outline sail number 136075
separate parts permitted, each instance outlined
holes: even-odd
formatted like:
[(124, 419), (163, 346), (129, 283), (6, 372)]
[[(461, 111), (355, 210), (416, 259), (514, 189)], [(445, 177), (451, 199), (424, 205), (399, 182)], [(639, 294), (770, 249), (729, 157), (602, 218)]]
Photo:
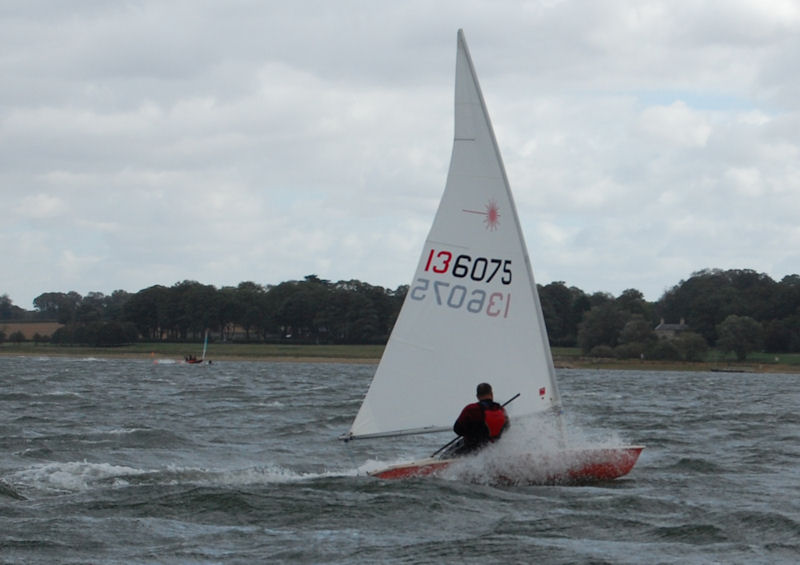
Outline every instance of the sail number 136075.
[(481, 289), (469, 289), (465, 286), (460, 284), (452, 285), (448, 282), (438, 280), (432, 281), (426, 278), (418, 277), (409, 292), (410, 299), (421, 301), (428, 299), (435, 301), (435, 305), (456, 309), (465, 309), (471, 313), (477, 314), (482, 312), (489, 316), (507, 318), (509, 313), (511, 298), (511, 292), (496, 292), (488, 293)]
[(493, 258), (477, 257), (461, 254), (454, 258), (450, 251), (431, 249), (427, 259), (424, 271), (442, 275), (448, 273), (457, 278), (469, 278), (473, 281), (491, 283), (497, 276), (502, 284), (509, 285), (512, 279), (511, 260), (505, 260)]

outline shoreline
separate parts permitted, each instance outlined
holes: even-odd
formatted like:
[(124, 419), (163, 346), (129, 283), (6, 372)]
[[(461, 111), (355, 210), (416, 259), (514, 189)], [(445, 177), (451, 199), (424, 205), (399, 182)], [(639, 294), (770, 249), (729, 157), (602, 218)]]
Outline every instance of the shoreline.
[[(228, 362), (241, 362), (245, 361), (260, 362), (330, 363), (363, 364), (375, 364), (379, 363), (379, 358), (350, 357), (342, 356), (302, 355), (265, 355), (230, 355), (208, 356), (209, 363), (200, 363), (204, 365)], [(161, 361), (168, 361), (173, 363), (190, 365), (182, 357), (165, 354), (149, 354), (129, 352), (116, 353), (112, 352), (65, 352), (43, 351), (39, 352), (23, 351), (0, 351), (0, 357), (22, 357), (77, 358), (122, 359), (151, 360), (157, 363)]]
[(723, 363), (706, 361), (700, 362), (670, 361), (654, 361), (610, 359), (600, 359), (582, 358), (578, 360), (554, 357), (554, 364), (557, 369), (579, 369), (616, 370), (696, 372), (739, 373), (767, 373), (800, 374), (800, 366), (780, 363), (736, 362)]
[[(553, 357), (555, 369), (609, 370), (699, 372), (740, 373), (771, 373), (800, 374), (800, 365), (780, 363), (739, 362), (683, 362), (611, 359), (607, 358), (588, 358), (557, 355)], [(251, 361), (256, 362), (374, 364), (379, 362), (383, 346), (317, 346), (294, 346), (263, 346), (257, 350), (251, 349), (246, 352), (220, 351), (208, 356), (211, 365), (228, 361)], [(179, 352), (187, 348), (173, 344), (167, 348), (140, 348), (134, 351), (107, 350), (100, 348), (60, 348), (49, 346), (16, 347), (12, 346), (0, 347), (0, 357), (28, 357), (132, 359), (173, 362), (177, 364), (184, 364), (184, 354)], [(344, 349), (337, 351), (331, 347)], [(142, 349), (154, 349), (149, 352)]]

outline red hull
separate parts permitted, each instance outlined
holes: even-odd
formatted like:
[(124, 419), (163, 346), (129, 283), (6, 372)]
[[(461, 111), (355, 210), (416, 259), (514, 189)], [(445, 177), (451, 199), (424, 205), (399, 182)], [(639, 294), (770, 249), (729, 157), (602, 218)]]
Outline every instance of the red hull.
[(614, 448), (580, 449), (566, 450), (562, 452), (537, 456), (532, 454), (493, 457), (484, 461), (480, 456), (446, 460), (428, 459), (393, 466), (369, 474), (384, 479), (399, 479), (442, 475), (446, 470), (454, 476), (478, 482), (489, 482), (505, 484), (571, 484), (613, 480), (629, 473), (637, 461), (643, 446), (626, 446)]

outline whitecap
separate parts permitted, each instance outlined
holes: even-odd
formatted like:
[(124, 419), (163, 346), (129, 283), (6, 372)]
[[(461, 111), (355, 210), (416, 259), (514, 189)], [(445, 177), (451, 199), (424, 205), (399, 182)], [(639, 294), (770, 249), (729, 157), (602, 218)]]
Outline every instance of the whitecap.
[(21, 485), (34, 489), (49, 491), (69, 492), (84, 491), (103, 483), (112, 482), (120, 478), (145, 474), (151, 471), (106, 463), (91, 463), (85, 462), (60, 462), (44, 464), (17, 471), (10, 476), (14, 484)]
[(180, 362), (174, 359), (165, 358), (161, 358), (159, 359), (153, 359), (153, 364), (175, 365), (179, 363), (181, 363)]

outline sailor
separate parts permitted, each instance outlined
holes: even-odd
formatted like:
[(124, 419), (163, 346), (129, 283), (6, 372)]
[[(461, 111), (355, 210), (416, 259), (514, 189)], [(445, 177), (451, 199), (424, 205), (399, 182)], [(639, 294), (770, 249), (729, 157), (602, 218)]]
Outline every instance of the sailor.
[(453, 427), (454, 432), (462, 438), (452, 455), (461, 455), (473, 452), (488, 444), (496, 441), (509, 426), (509, 420), (505, 409), (493, 400), (493, 391), (491, 385), (487, 383), (482, 383), (477, 386), (476, 393), (478, 402), (473, 403), (464, 407)]

